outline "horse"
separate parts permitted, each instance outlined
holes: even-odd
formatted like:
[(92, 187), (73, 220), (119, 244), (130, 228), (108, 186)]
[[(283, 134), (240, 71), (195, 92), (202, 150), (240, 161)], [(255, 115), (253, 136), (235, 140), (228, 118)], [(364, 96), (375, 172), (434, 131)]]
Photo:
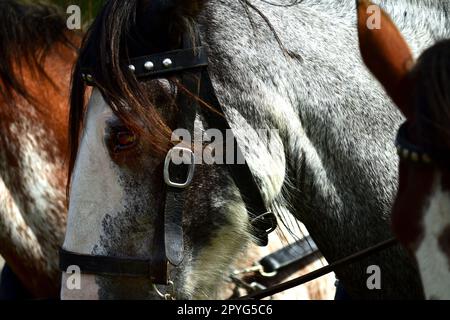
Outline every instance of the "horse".
[(383, 86), (406, 118), (406, 122), (399, 130), (397, 141), (398, 152), (400, 157), (399, 176), (399, 187), (392, 214), (393, 229), (399, 240), (415, 257), (418, 263), (426, 298), (431, 299), (450, 299), (450, 221), (448, 188), (449, 184), (448, 159), (449, 137), (448, 133), (450, 98), (450, 65), (448, 61), (450, 53), (450, 40), (441, 40), (423, 52), (416, 62), (407, 42), (387, 14), (383, 13), (381, 23), (382, 28), (369, 30), (365, 26), (367, 8), (372, 4), (368, 1), (359, 1), (359, 34), (362, 55), (366, 64)]
[(0, 252), (25, 289), (35, 298), (58, 298), (60, 289), (60, 274), (58, 270), (58, 249), (63, 240), (67, 216), (65, 188), (67, 177), (67, 160), (68, 145), (67, 141), (68, 103), (70, 76), (80, 38), (66, 28), (66, 20), (56, 7), (39, 4), (25, 4), (21, 2), (8, 0), (0, 2), (0, 18), (2, 25), (0, 32), (0, 233)]
[[(84, 39), (73, 77), (70, 118), (71, 173), (68, 224), (62, 252), (62, 267), (80, 263), (83, 288), (75, 292), (68, 289), (69, 276), (63, 272), (62, 298), (179, 298), (183, 299), (214, 298), (216, 286), (234, 259), (252, 240), (264, 245), (259, 218), (266, 224), (263, 231), (272, 230), (269, 215), (256, 215), (248, 200), (255, 196), (264, 202), (257, 209), (267, 208), (285, 222), (295, 218), (303, 222), (326, 259), (331, 262), (390, 238), (389, 216), (397, 188), (396, 149), (391, 145), (394, 130), (404, 118), (379, 86), (366, 91), (373, 80), (358, 54), (355, 1), (345, 0), (302, 1), (287, 7), (264, 1), (199, 0), (186, 2), (180, 1), (111, 0), (107, 3)], [(413, 260), (401, 246), (395, 246), (358, 262), (336, 269), (336, 274), (350, 296), (359, 299), (423, 298), (419, 273)], [(450, 34), (447, 14), (449, 2), (402, 0), (377, 2), (389, 12), (418, 52)], [(256, 186), (246, 190), (232, 165), (196, 163), (188, 140), (180, 148), (179, 122), (183, 120), (202, 133), (228, 122), (245, 162), (242, 178)], [(174, 168), (174, 154), (180, 151), (190, 164), (182, 174)], [(376, 288), (368, 285), (373, 267), (377, 265), (382, 281)], [(170, 170), (187, 178), (175, 184)], [(89, 102), (85, 103), (87, 85), (94, 86)], [(194, 61), (199, 69), (175, 72), (174, 68), (193, 68)], [(190, 105), (198, 105), (194, 117)], [(172, 202), (178, 195), (184, 201)], [(148, 279), (149, 262), (152, 281)], [(164, 76), (165, 67), (172, 72)]]
[[(2, 274), (0, 298), (55, 299), (59, 298), (60, 288), (60, 275), (58, 267), (58, 248), (62, 244), (67, 212), (65, 202), (65, 194), (67, 175), (67, 131), (70, 76), (80, 42), (80, 34), (66, 29), (66, 16), (56, 7), (40, 4), (27, 4), (17, 1), (1, 1), (0, 6), (0, 18), (5, 24), (1, 30), (0, 63), (0, 230), (0, 254), (6, 258), (8, 266)], [(292, 291), (282, 297), (307, 299), (329, 297), (332, 293), (332, 277), (324, 281), (318, 281), (304, 290)], [(233, 268), (251, 268), (249, 257), (256, 261), (282, 245), (280, 238), (275, 236), (273, 242), (278, 244), (263, 251), (251, 246)], [(231, 296), (230, 287), (217, 287), (218, 296), (225, 298)], [(17, 278), (9, 273), (11, 269), (19, 279), (19, 285), (13, 281)], [(304, 269), (309, 270), (319, 265), (315, 262)], [(4, 266), (0, 258), (0, 270)]]

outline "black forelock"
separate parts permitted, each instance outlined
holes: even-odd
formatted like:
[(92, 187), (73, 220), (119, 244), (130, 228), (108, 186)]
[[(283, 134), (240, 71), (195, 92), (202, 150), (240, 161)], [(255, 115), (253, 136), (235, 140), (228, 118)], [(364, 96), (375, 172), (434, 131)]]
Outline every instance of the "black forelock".
[(76, 47), (70, 41), (67, 36), (66, 19), (63, 13), (60, 12), (57, 7), (46, 4), (30, 4), (23, 1), (15, 0), (0, 0), (0, 96), (7, 101), (11, 98), (12, 91), (26, 98), (30, 98), (24, 85), (17, 67), (25, 66), (45, 77), (47, 76), (42, 67), (45, 57), (54, 44), (58, 42), (64, 43), (72, 47)]

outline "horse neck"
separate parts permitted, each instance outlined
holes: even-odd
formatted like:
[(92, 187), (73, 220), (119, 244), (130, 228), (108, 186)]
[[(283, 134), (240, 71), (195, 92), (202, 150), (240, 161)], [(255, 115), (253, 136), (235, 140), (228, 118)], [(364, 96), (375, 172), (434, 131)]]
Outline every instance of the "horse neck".
[[(395, 1), (387, 0), (372, 0), (372, 2), (383, 7), (394, 20), (402, 33), (408, 40), (412, 40), (410, 44), (416, 53), (421, 51), (423, 44), (420, 40), (415, 39), (415, 32), (420, 31), (423, 38), (428, 39), (428, 46), (440, 39), (445, 39), (450, 37), (450, 22), (449, 18), (450, 6), (450, 2), (446, 0), (399, 0)], [(356, 19), (355, 1), (351, 0), (304, 0), (305, 5), (317, 6), (329, 11), (334, 11), (340, 16), (348, 16), (352, 19)], [(434, 19), (440, 23), (430, 23), (430, 19)]]
[[(250, 9), (250, 18), (239, 3), (230, 0), (226, 5), (219, 1), (207, 8), (203, 22), (205, 28), (204, 39), (210, 48), (211, 75), (219, 98), (238, 141), (248, 149), (246, 159), (257, 179), (266, 200), (283, 216), (293, 215), (304, 223), (327, 259), (333, 261), (392, 237), (387, 219), (396, 190), (398, 158), (393, 144), (395, 131), (404, 119), (386, 96), (381, 87), (373, 87), (373, 80), (361, 62), (358, 47), (356, 29), (356, 10), (354, 1), (304, 1), (296, 6), (284, 9), (259, 2), (254, 2), (271, 22), (286, 49), (299, 54), (303, 59), (297, 60), (285, 56), (266, 21)], [(343, 280), (353, 279), (355, 285), (353, 293), (367, 295), (366, 279), (354, 277), (365, 274), (364, 266), (356, 264), (340, 274)], [(403, 27), (418, 49), (422, 50), (434, 40), (431, 33), (422, 37), (424, 19), (420, 19), (417, 26)], [(257, 128), (275, 128), (276, 132), (267, 143), (255, 133)], [(393, 11), (408, 10), (415, 14), (420, 8), (405, 1)], [(415, 283), (412, 267), (403, 274), (406, 282)], [(386, 260), (380, 260), (387, 275), (396, 273)], [(443, 28), (444, 22), (438, 21), (436, 29)], [(404, 20), (399, 14), (394, 14), (394, 20)]]
[(22, 97), (15, 95), (12, 100), (2, 104), (0, 111), (0, 127), (1, 131), (0, 146), (0, 230), (7, 230), (0, 233), (2, 248), (2, 255), (29, 290), (39, 297), (57, 296), (58, 280), (57, 258), (58, 246), (62, 243), (65, 227), (66, 214), (65, 191), (67, 170), (65, 161), (67, 150), (68, 92), (71, 69), (75, 56), (73, 50), (61, 45), (55, 45), (45, 60), (44, 69), (48, 76), (57, 86), (30, 70), (25, 60), (17, 71), (23, 78), (24, 87), (35, 100), (29, 101)]
[[(410, 42), (408, 41), (415, 53), (418, 54), (422, 51), (424, 43), (422, 41), (427, 38), (425, 45), (430, 46), (438, 40), (446, 39), (450, 37), (450, 22), (448, 13), (450, 12), (450, 2), (443, 0), (428, 0), (424, 1), (418, 0), (407, 0), (397, 1), (381, 0), (381, 4), (389, 13), (393, 18), (400, 30)], [(422, 39), (418, 39), (416, 33), (420, 31)]]

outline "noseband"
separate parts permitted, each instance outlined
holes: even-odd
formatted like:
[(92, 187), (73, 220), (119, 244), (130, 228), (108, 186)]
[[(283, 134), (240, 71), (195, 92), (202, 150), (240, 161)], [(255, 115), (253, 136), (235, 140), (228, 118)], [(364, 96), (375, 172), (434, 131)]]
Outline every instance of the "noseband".
[[(184, 236), (182, 224), (185, 201), (185, 192), (191, 185), (195, 172), (195, 156), (190, 148), (176, 146), (168, 152), (164, 163), (165, 203), (156, 219), (152, 251), (150, 259), (138, 259), (130, 257), (117, 257), (79, 254), (60, 249), (60, 269), (64, 272), (72, 265), (78, 266), (83, 273), (118, 276), (137, 277), (148, 277), (153, 284), (173, 285), (168, 274), (168, 264), (177, 267), (182, 263), (184, 256)], [(182, 49), (134, 58), (128, 62), (129, 70), (138, 78), (150, 79), (178, 75), (182, 85), (188, 92), (200, 98), (198, 101), (182, 91), (177, 97), (177, 103), (181, 110), (177, 122), (178, 128), (187, 129), (193, 138), (195, 118), (200, 111), (199, 100), (204, 102), (213, 109), (202, 108), (201, 111), (210, 127), (220, 130), (225, 138), (230, 127), (215, 93), (208, 71), (208, 56), (206, 48), (202, 46), (195, 46), (188, 35), (184, 35)], [(230, 157), (235, 160), (226, 165), (231, 176), (239, 189), (248, 212), (253, 235), (257, 244), (263, 246), (267, 245), (269, 233), (277, 228), (276, 218), (273, 213), (267, 210), (257, 184), (247, 163), (241, 164), (237, 161), (240, 151), (237, 141), (233, 136), (235, 154), (227, 155), (223, 146), (225, 163), (229, 163)], [(83, 73), (82, 78), (89, 85), (95, 85), (93, 73)], [(174, 161), (175, 156), (179, 157), (181, 153), (186, 162), (178, 164)]]

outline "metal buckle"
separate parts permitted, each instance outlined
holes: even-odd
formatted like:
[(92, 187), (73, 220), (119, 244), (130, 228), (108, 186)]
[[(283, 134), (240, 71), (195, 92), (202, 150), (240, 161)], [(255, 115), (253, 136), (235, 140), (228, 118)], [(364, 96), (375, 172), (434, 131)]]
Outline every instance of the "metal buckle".
[[(165, 159), (164, 168), (164, 180), (167, 185), (171, 187), (178, 188), (184, 188), (188, 187), (191, 183), (194, 175), (195, 163), (195, 155), (190, 149), (181, 147), (175, 147), (168, 151)], [(177, 152), (183, 152), (183, 163), (177, 165), (185, 164), (189, 166), (188, 172), (185, 183), (177, 183), (173, 181), (170, 176), (169, 167), (173, 159), (173, 154)], [(184, 163), (186, 154), (190, 156), (190, 163), (188, 164)]]

